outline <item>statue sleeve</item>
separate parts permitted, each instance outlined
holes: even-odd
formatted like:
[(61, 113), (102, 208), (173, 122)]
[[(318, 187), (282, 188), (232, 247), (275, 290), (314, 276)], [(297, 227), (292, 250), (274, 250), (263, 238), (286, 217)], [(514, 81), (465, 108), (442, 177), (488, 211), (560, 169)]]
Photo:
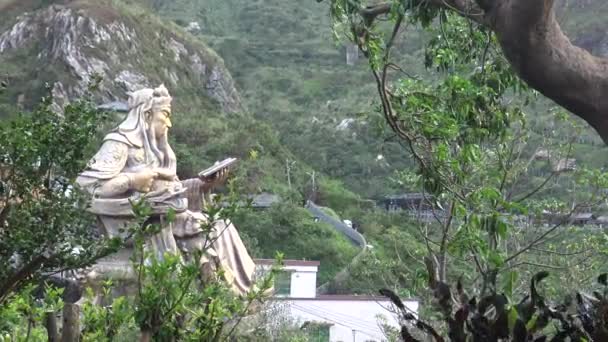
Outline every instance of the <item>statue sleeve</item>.
[(121, 142), (110, 140), (106, 140), (96, 154), (89, 162), (85, 171), (80, 174), (76, 181), (78, 184), (90, 193), (101, 197), (114, 196), (128, 191), (130, 178), (125, 174), (121, 173), (126, 164), (128, 155), (128, 146)]
[(203, 183), (200, 179), (194, 178), (190, 179), (181, 181), (182, 185), (188, 189), (185, 195), (188, 200), (188, 209), (192, 211), (200, 211), (205, 203), (203, 188)]

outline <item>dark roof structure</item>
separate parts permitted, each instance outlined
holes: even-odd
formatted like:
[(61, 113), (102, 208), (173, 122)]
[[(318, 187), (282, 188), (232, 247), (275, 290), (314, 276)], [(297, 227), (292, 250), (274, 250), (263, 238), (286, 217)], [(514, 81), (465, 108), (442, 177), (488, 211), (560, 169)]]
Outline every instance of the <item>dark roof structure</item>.
[(274, 194), (268, 193), (262, 193), (260, 194), (247, 196), (252, 200), (252, 207), (257, 208), (268, 208), (277, 203), (281, 201), (280, 196)]
[(106, 111), (127, 112), (128, 112), (128, 107), (127, 103), (119, 101), (114, 101), (112, 102), (105, 103), (103, 104), (98, 106), (97, 109)]

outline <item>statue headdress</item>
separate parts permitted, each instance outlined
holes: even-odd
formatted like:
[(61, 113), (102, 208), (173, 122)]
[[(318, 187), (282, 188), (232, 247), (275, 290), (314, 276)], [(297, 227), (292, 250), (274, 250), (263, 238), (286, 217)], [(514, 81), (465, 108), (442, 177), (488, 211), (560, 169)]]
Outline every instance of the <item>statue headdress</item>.
[[(151, 150), (147, 134), (147, 115), (156, 110), (171, 107), (172, 98), (165, 86), (162, 84), (156, 88), (145, 88), (132, 92), (128, 92), (128, 113), (126, 117), (113, 132), (107, 135), (105, 139), (109, 139), (124, 142), (137, 147), (144, 147), (147, 153)], [(167, 167), (175, 167), (175, 155), (166, 142), (164, 143), (169, 151), (154, 151), (157, 155), (163, 165)]]
[(158, 87), (153, 89), (149, 88), (143, 89), (133, 92), (126, 93), (129, 97), (128, 104), (129, 111), (142, 105), (143, 112), (154, 109), (158, 109), (171, 106), (172, 98), (163, 83)]

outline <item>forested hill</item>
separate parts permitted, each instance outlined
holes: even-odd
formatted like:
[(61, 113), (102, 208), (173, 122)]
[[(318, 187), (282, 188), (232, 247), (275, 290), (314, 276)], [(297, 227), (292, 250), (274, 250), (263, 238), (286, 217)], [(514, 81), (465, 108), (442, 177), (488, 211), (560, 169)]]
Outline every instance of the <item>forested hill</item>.
[[(334, 39), (326, 2), (312, 1), (259, 0), (255, 1), (233, 0), (179, 1), (147, 0), (148, 5), (160, 15), (190, 30), (220, 53), (232, 73), (250, 111), (258, 118), (271, 125), (279, 134), (282, 143), (317, 170), (343, 181), (350, 189), (366, 198), (378, 198), (389, 193), (398, 193), (404, 191), (390, 181), (394, 171), (410, 165), (390, 134), (383, 132), (374, 112), (375, 88), (365, 60), (361, 59), (353, 66), (346, 65), (345, 46)], [(599, 0), (564, 1), (558, 1), (558, 17), (574, 42), (598, 54), (608, 53), (608, 4)], [(429, 76), (424, 66), (424, 38), (430, 34), (409, 30), (397, 43), (408, 73), (414, 75)], [(602, 142), (592, 130), (586, 130), (575, 149), (579, 161), (595, 166), (608, 166), (606, 152), (597, 148)], [(530, 119), (541, 140), (545, 128), (554, 129), (544, 107), (529, 109)]]
[[(314, 224), (313, 218), (301, 205), (309, 172), (314, 171), (282, 144), (273, 129), (250, 114), (222, 58), (204, 42), (186, 31), (171, 20), (155, 15), (144, 3), (113, 0), (96, 1), (40, 1), (0, 0), (0, 78), (2, 85), (0, 92), (0, 118), (9, 119), (21, 111), (27, 111), (37, 104), (42, 96), (51, 93), (58, 109), (67, 101), (82, 96), (95, 74), (101, 78), (100, 88), (94, 92), (97, 103), (125, 100), (127, 91), (165, 83), (174, 99), (171, 139), (178, 158), (178, 173), (183, 178), (190, 177), (220, 158), (235, 156), (241, 159), (235, 179), (238, 191), (244, 194), (275, 193), (284, 200), (275, 210), (262, 213), (242, 213), (256, 218), (242, 218), (239, 225), (249, 249), (255, 257), (273, 257), (276, 250), (284, 250), (288, 258), (321, 260), (326, 265), (321, 274), (321, 281), (325, 281), (348, 263), (357, 250), (345, 238), (323, 223)], [(330, 179), (318, 176), (317, 185), (329, 189), (329, 197), (339, 198), (341, 203), (357, 203), (358, 197)], [(285, 163), (289, 161), (297, 161), (298, 168), (290, 172), (290, 183), (285, 175)], [(121, 118), (118, 114), (113, 125)]]
[[(399, 274), (409, 272), (408, 265), (394, 261), (401, 257), (394, 246), (395, 241), (404, 241), (412, 255), (423, 255), (424, 249), (414, 238), (406, 218), (376, 210), (374, 201), (386, 195), (417, 190), (405, 187), (394, 179), (397, 171), (411, 170), (413, 165), (378, 113), (374, 82), (363, 57), (353, 65), (346, 65), (346, 46), (334, 39), (326, 3), (312, 0), (56, 0), (0, 0), (0, 81), (8, 86), (0, 92), (0, 117), (4, 118), (34, 105), (49, 89), (58, 103), (82, 94), (92, 73), (100, 74), (103, 79), (97, 100), (103, 102), (124, 99), (124, 92), (146, 85), (166, 84), (174, 98), (175, 124), (172, 141), (178, 155), (180, 176), (188, 177), (225, 155), (234, 155), (242, 159), (236, 179), (240, 191), (249, 194), (268, 192), (281, 195), (282, 203), (265, 212), (246, 212), (235, 219), (252, 254), (257, 257), (272, 257), (275, 250), (283, 250), (288, 258), (304, 258), (322, 261), (320, 282), (328, 280), (348, 263), (358, 250), (324, 223), (317, 223), (301, 204), (307, 198), (334, 210), (339, 217), (353, 220), (375, 249), (361, 271), (372, 284), (347, 284), (337, 290), (375, 291), (379, 285), (370, 270), (388, 275), (382, 282), (406, 284)], [(597, 54), (608, 53), (607, 24), (608, 5), (602, 0), (573, 2), (563, 0), (559, 15), (572, 40)], [(431, 33), (409, 30), (398, 43), (398, 52), (409, 73), (425, 77), (429, 74), (424, 65), (424, 40)], [(587, 128), (574, 145), (575, 157), (581, 165), (608, 167), (608, 152), (594, 132)], [(558, 130), (545, 115), (548, 103), (529, 109), (531, 126), (538, 134), (532, 139), (542, 140), (545, 129)], [(529, 182), (543, 182), (540, 177)]]
[[(33, 0), (23, 1), (1, 0), (0, 53), (3, 77), (11, 86), (0, 95), (0, 116), (11, 112), (15, 105), (25, 107), (35, 102), (45, 91), (45, 84), (49, 85), (59, 100), (82, 93), (89, 73), (96, 72), (103, 76), (102, 97), (104, 101), (116, 100), (126, 91), (144, 84), (165, 82), (175, 94), (178, 112), (184, 114), (184, 124), (194, 119), (211, 120), (220, 112), (248, 113), (274, 130), (279, 144), (295, 154), (290, 158), (303, 161), (291, 167), (295, 181), (305, 185), (299, 192), (308, 192), (311, 186), (310, 167), (345, 184), (350, 190), (364, 198), (377, 198), (402, 191), (391, 179), (395, 170), (407, 168), (411, 165), (391, 136), (383, 130), (380, 118), (373, 114), (375, 89), (365, 61), (361, 58), (355, 66), (346, 65), (345, 46), (334, 40), (326, 4), (314, 1), (244, 0), (171, 1), (157, 0), (52, 1)], [(602, 21), (608, 8), (603, 1), (561, 1), (558, 15), (574, 42), (598, 54), (608, 52), (607, 25)], [(239, 119), (207, 124), (214, 129), (202, 129), (190, 124), (176, 127), (176, 138), (183, 146), (184, 174), (191, 174), (198, 167), (189, 146), (206, 146), (211, 136), (225, 138), (224, 129)], [(409, 73), (425, 76), (423, 33), (410, 31), (398, 44)], [(601, 144), (596, 135), (588, 129), (576, 147), (577, 158), (594, 166), (604, 166), (608, 160), (594, 145)], [(548, 121), (531, 115), (536, 130), (541, 132)], [(288, 156), (281, 161), (271, 169), (283, 169)], [(107, 39), (112, 29), (121, 39)], [(206, 163), (220, 154), (212, 152)], [(237, 153), (248, 154), (247, 147)]]
[[(202, 2), (190, 0), (165, 1), (161, 0), (148, 0), (149, 7), (162, 16), (189, 30), (219, 53), (232, 73), (245, 104), (256, 118), (270, 125), (279, 136), (280, 143), (290, 149), (299, 159), (324, 175), (340, 181), (350, 190), (364, 199), (377, 199), (387, 195), (419, 190), (405, 187), (399, 180), (401, 170), (412, 170), (413, 164), (377, 112), (379, 106), (374, 82), (365, 59), (361, 57), (354, 65), (346, 65), (346, 44), (334, 40), (327, 2), (308, 0), (209, 0)], [(334, 208), (341, 217), (354, 220), (374, 249), (352, 272), (352, 277), (332, 290), (339, 291), (373, 292), (380, 286), (395, 286), (404, 292), (414, 291), (421, 272), (416, 263), (426, 252), (419, 240), (419, 234), (407, 217), (387, 215), (377, 211), (369, 211), (345, 194), (338, 183), (326, 183), (317, 199), (319, 203)], [(567, 33), (575, 43), (597, 54), (608, 54), (608, 5), (602, 0), (566, 1), (558, 1), (558, 17)], [(424, 78), (437, 77), (425, 68), (425, 44), (433, 33), (417, 31), (410, 26), (395, 44), (406, 73)], [(532, 134), (523, 158), (530, 159), (549, 133), (555, 136), (569, 136), (569, 127), (560, 125), (550, 113), (551, 102), (541, 99), (536, 105), (526, 109)], [(608, 151), (595, 132), (578, 119), (583, 128), (572, 147), (572, 154), (579, 167), (608, 168)], [(520, 187), (533, 188), (544, 183), (551, 171), (543, 163), (532, 163), (530, 167), (535, 169)], [(537, 196), (569, 194), (572, 180), (566, 177), (551, 182), (546, 193), (540, 192)], [(306, 173), (306, 190), (310, 189), (312, 174)], [(290, 168), (297, 171), (303, 165), (296, 163)], [(278, 242), (277, 247), (285, 249), (286, 244)], [(288, 250), (301, 248), (290, 244)]]

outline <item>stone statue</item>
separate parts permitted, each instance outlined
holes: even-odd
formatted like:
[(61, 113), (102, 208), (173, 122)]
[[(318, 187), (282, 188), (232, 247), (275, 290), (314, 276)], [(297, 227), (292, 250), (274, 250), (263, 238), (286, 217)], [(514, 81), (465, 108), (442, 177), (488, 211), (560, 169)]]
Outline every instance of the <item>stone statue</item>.
[[(213, 231), (210, 237), (202, 232), (200, 225), (209, 219), (201, 210), (205, 195), (216, 185), (224, 181), (228, 170), (222, 170), (212, 179), (192, 179), (180, 181), (176, 174), (176, 157), (168, 142), (168, 129), (172, 127), (171, 96), (162, 84), (156, 89), (142, 89), (129, 94), (128, 107), (129, 111), (125, 119), (111, 132), (105, 136), (102, 146), (77, 179), (77, 184), (92, 196), (89, 211), (97, 215), (103, 233), (110, 237), (121, 236), (119, 230), (133, 219), (130, 201), (144, 198), (150, 205), (153, 211), (153, 218), (162, 228), (161, 232), (149, 238), (146, 248), (156, 253), (161, 259), (165, 252), (180, 253), (187, 259), (191, 257), (194, 250), (209, 246), (203, 260), (205, 267), (221, 268), (227, 281), (236, 293), (241, 294), (250, 290), (255, 265), (242, 242), (234, 225), (228, 221), (218, 220), (214, 222)], [(177, 212), (174, 221), (167, 224), (165, 217), (170, 208)]]

